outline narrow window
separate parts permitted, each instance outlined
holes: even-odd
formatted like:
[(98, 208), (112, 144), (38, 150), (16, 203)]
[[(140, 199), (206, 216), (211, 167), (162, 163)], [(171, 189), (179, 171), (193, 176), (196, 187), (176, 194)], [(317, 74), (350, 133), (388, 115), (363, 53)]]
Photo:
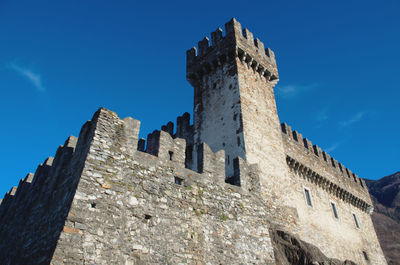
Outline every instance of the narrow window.
[(357, 218), (355, 214), (353, 214), (354, 221), (357, 228), (360, 228)]
[(171, 151), (169, 151), (169, 158), (172, 162), (173, 156), (173, 152)]
[(363, 251), (363, 253), (364, 259), (368, 261), (369, 259), (367, 254), (366, 251)]
[(311, 197), (310, 190), (306, 188), (304, 188), (305, 197), (307, 205), (311, 206), (311, 207), (313, 206), (312, 203)]
[(182, 185), (183, 179), (176, 177), (174, 179), (175, 184), (180, 185)]
[(331, 202), (332, 210), (335, 218), (338, 219), (339, 219), (337, 210), (336, 205), (335, 203)]

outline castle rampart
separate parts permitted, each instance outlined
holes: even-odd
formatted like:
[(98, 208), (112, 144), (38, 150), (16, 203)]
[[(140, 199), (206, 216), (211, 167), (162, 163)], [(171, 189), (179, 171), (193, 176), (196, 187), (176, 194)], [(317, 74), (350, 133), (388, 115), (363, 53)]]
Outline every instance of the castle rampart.
[[(296, 131), (292, 131), (291, 127), (282, 122), (282, 133), (284, 142), (286, 147), (287, 157), (287, 163), (289, 167), (297, 172), (303, 177), (309, 179), (311, 182), (323, 187), (326, 191), (334, 194), (340, 198), (368, 212), (372, 212), (372, 204), (365, 182), (356, 175), (339, 163), (332, 157), (316, 145), (312, 145), (311, 141), (306, 138), (303, 138), (301, 134)], [(314, 171), (319, 170), (319, 172)]]
[[(150, 264), (284, 264), (270, 235), (290, 233), (319, 248), (323, 254), (314, 262), (328, 264), (331, 258), (354, 261), (358, 264), (386, 264), (376, 236), (370, 216), (372, 204), (364, 181), (325, 152), (285, 124), (280, 125), (273, 89), (279, 79), (274, 53), (245, 28), (242, 32), (240, 23), (233, 19), (225, 25), (226, 35), (219, 29), (211, 34), (212, 46), (206, 37), (198, 45), (187, 52), (187, 77), (195, 90), (193, 125), (188, 112), (178, 117), (175, 130), (173, 121), (147, 135), (147, 140), (139, 139), (140, 121), (129, 117), (121, 119), (114, 112), (101, 108), (82, 127), (79, 138), (69, 137), (63, 146), (59, 147), (54, 158), (50, 157), (36, 169), (35, 174), (29, 174), (6, 194), (0, 205), (0, 259), (5, 264)], [(370, 258), (366, 261), (363, 253), (367, 253)], [(286, 231), (279, 234), (275, 230)]]
[[(101, 108), (89, 122), (83, 126), (78, 142), (71, 136), (58, 150), (54, 159), (46, 159), (45, 163), (39, 166), (35, 176), (29, 174), (18, 188), (7, 194), (0, 207), (1, 217), (1, 232), (3, 236), (18, 234), (17, 229), (26, 228), (20, 237), (0, 245), (0, 253), (4, 253), (4, 247), (21, 249), (20, 256), (3, 256), (5, 260), (22, 261), (40, 257), (41, 261), (51, 259), (53, 264), (62, 264), (62, 260), (96, 262), (100, 265), (105, 260), (117, 263), (141, 260), (147, 262), (163, 262), (162, 257), (171, 257), (171, 262), (215, 260), (222, 259), (235, 263), (236, 258), (251, 260), (253, 256), (267, 263), (274, 264), (273, 246), (267, 235), (270, 224), (296, 233), (299, 221), (295, 209), (285, 207), (269, 212), (274, 203), (260, 193), (260, 170), (257, 165), (249, 165), (240, 157), (233, 159), (235, 173), (240, 181), (240, 187), (224, 183), (225, 175), (225, 156), (223, 150), (214, 154), (205, 142), (197, 146), (200, 173), (184, 168), (185, 139), (175, 138), (161, 130), (156, 156), (138, 150), (136, 145), (131, 146), (131, 139), (138, 139), (140, 122), (130, 118), (120, 120), (116, 114)], [(51, 245), (23, 245), (24, 242), (44, 242), (40, 231), (49, 224), (55, 227), (46, 236), (54, 235)], [(201, 255), (178, 255), (180, 247), (200, 250)], [(126, 230), (129, 236), (120, 237), (116, 242), (113, 233)], [(169, 237), (175, 245), (171, 248), (159, 244)], [(111, 253), (122, 250), (127, 254), (110, 258)], [(134, 256), (129, 256), (125, 245), (133, 246)], [(184, 224), (198, 222), (202, 225), (198, 227), (188, 227)], [(177, 155), (175, 160), (169, 156), (171, 150)], [(214, 249), (224, 250), (220, 258)], [(246, 231), (253, 236), (243, 236), (240, 230)], [(78, 163), (82, 158), (86, 161), (83, 167)], [(161, 250), (160, 256), (155, 255), (154, 249)], [(144, 223), (139, 226), (131, 226), (139, 221)], [(268, 241), (259, 244), (261, 237)], [(177, 238), (171, 238), (171, 229)], [(49, 216), (57, 217), (49, 222)], [(225, 236), (236, 237), (233, 241)], [(132, 218), (137, 221), (123, 221)], [(219, 236), (221, 229), (226, 232)], [(25, 200), (21, 205), (20, 197)], [(208, 232), (204, 235), (204, 226)], [(31, 207), (33, 211), (25, 211)], [(80, 184), (76, 187), (78, 179)]]
[[(306, 138), (286, 124), (281, 123), (282, 137), (285, 148), (286, 160), (293, 189), (291, 197), (299, 216), (299, 229), (298, 233), (302, 239), (308, 242), (317, 242), (320, 249), (329, 255), (334, 255), (341, 259), (347, 256), (354, 256), (353, 260), (363, 264), (362, 251), (378, 258), (374, 263), (379, 264), (384, 262), (376, 235), (373, 231), (373, 226), (370, 215), (373, 209), (369, 194), (364, 182), (348, 169), (331, 157), (319, 147)], [(347, 245), (346, 249), (341, 249), (342, 245)], [(333, 214), (332, 207), (336, 208)]]
[[(224, 183), (224, 170), (214, 170), (225, 165), (224, 155), (213, 154), (207, 145), (202, 144), (203, 174), (183, 168), (181, 163), (159, 155), (158, 157), (138, 151), (131, 157), (121, 150), (125, 143), (124, 125), (113, 112), (102, 109), (88, 156), (71, 210), (65, 224), (63, 236), (57, 246), (52, 264), (59, 264), (58, 256), (72, 261), (84, 260), (101, 264), (106, 260), (110, 264), (123, 264), (131, 262), (174, 263), (204, 261), (214, 263), (222, 260), (234, 264), (236, 259), (260, 261), (273, 264), (273, 256), (272, 245), (268, 237), (262, 237), (268, 233), (267, 219), (263, 219), (265, 207), (261, 201), (254, 203), (254, 194), (248, 193), (237, 187)], [(160, 149), (170, 150), (171, 139), (160, 137)], [(68, 250), (68, 243), (78, 236), (75, 249)], [(259, 216), (255, 224), (249, 226), (249, 220)], [(112, 235), (119, 231), (127, 231), (116, 238)], [(121, 250), (124, 255), (110, 255)], [(240, 230), (247, 231), (243, 235)], [(184, 253), (190, 250), (190, 254)]]

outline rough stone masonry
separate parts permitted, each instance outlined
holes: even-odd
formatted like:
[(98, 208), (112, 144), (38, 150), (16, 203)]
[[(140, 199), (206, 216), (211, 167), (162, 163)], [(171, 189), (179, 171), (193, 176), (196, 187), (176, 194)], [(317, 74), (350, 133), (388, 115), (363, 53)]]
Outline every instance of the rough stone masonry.
[(339, 162), (284, 123), (280, 124), (273, 89), (279, 78), (274, 52), (268, 48), (247, 29), (242, 30), (240, 23), (233, 19), (225, 25), (225, 35), (220, 28), (211, 34), (211, 42), (205, 37), (197, 46), (187, 51), (187, 78), (195, 90), (193, 125), (188, 112), (177, 118), (176, 130), (172, 121), (147, 136), (147, 140), (138, 138), (140, 122), (131, 118), (121, 119), (113, 112), (101, 107), (82, 128), (78, 139), (71, 136), (58, 150), (54, 158), (49, 157), (33, 174), (29, 174), (5, 195), (0, 206), (0, 264), (262, 264), (386, 264), (384, 257), (371, 221), (372, 203), (364, 181)]

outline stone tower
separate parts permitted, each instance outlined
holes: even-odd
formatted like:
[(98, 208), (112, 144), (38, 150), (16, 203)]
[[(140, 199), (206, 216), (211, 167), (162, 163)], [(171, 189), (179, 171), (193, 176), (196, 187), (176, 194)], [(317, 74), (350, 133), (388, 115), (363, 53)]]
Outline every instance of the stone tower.
[(211, 45), (207, 37), (198, 43), (198, 52), (195, 47), (187, 51), (187, 78), (194, 88), (194, 143), (206, 142), (214, 152), (223, 149), (226, 155), (226, 173), (228, 178), (234, 175), (233, 158), (240, 157), (251, 164), (256, 163), (260, 165), (260, 169), (269, 175), (264, 174), (262, 182), (268, 180), (269, 176), (274, 176), (280, 179), (285, 178), (286, 166), (280, 126), (273, 89), (278, 80), (278, 72), (274, 53), (269, 48), (265, 49), (264, 44), (247, 29), (242, 30), (240, 23), (234, 19), (225, 24), (226, 33), (224, 37), (220, 28), (211, 34)]

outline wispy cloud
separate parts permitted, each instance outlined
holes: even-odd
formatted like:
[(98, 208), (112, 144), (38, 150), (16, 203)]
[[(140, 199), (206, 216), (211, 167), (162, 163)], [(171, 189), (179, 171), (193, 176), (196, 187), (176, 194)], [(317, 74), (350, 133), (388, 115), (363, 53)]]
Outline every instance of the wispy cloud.
[(347, 127), (357, 122), (358, 122), (364, 118), (367, 113), (366, 111), (362, 111), (357, 113), (348, 119), (346, 120), (340, 121), (339, 124), (342, 127)]
[(294, 98), (300, 94), (307, 91), (315, 88), (319, 86), (318, 84), (310, 84), (308, 85), (293, 85), (279, 86), (277, 89), (278, 94), (283, 98), (288, 99)]
[(329, 153), (337, 149), (342, 143), (342, 141), (338, 141), (340, 142), (337, 142), (333, 144), (324, 150), (328, 153)]
[(15, 62), (12, 62), (7, 65), (8, 68), (13, 70), (28, 80), (38, 91), (43, 92), (45, 91), (45, 88), (42, 83), (41, 76), (40, 74), (27, 67), (20, 65)]

